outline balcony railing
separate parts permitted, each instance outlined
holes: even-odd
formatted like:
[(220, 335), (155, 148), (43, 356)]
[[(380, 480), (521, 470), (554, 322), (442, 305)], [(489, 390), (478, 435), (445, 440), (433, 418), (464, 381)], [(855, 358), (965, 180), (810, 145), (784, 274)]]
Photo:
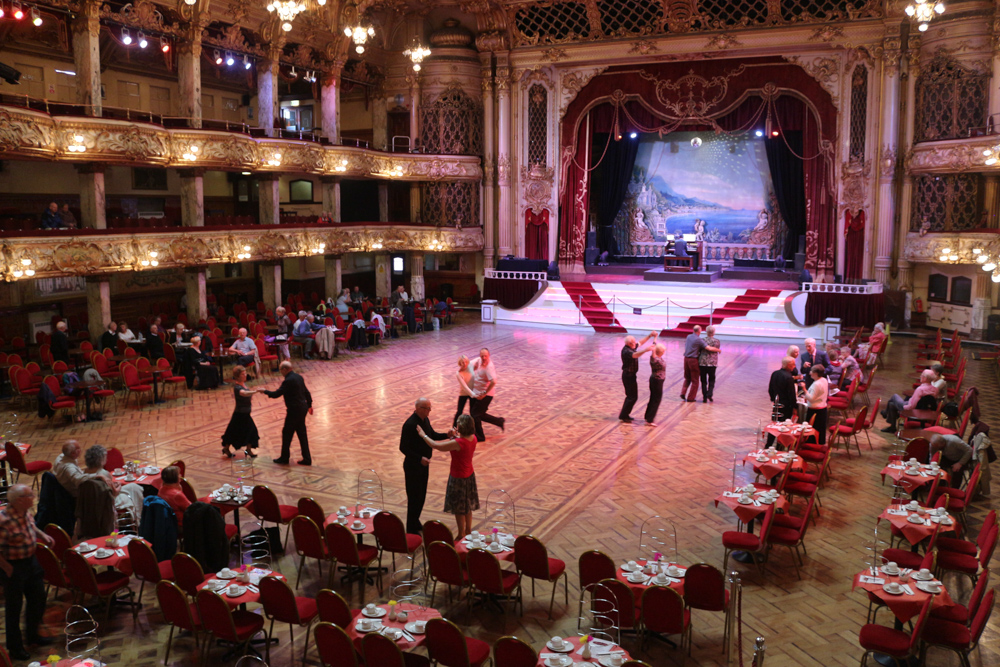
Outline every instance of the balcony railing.
[(830, 283), (823, 283), (807, 282), (802, 284), (802, 290), (806, 292), (849, 294), (861, 295), (874, 294), (881, 294), (884, 286), (880, 283), (873, 283), (858, 285)]

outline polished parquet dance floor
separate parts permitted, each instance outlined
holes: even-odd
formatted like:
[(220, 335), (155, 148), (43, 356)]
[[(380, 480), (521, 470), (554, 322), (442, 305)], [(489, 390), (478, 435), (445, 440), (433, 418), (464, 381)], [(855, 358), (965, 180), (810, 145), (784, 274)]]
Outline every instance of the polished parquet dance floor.
[[(642, 359), (637, 421), (629, 426), (616, 420), (622, 397), (619, 355), (622, 337), (480, 324), (466, 314), (464, 323), (342, 356), (331, 362), (298, 362), (314, 397), (316, 415), (308, 420), (314, 467), (276, 466), (284, 409), (281, 401), (255, 397), (254, 416), (264, 442), (256, 474), (288, 504), (307, 494), (319, 501), (327, 512), (354, 502), (358, 471), (371, 467), (382, 477), (386, 508), (401, 514), (406, 511), (398, 433), (416, 398), (427, 395), (433, 402), (432, 423), (442, 430), (450, 423), (456, 398), (455, 361), (460, 354), (474, 356), (482, 345), (490, 347), (500, 377), (493, 412), (507, 418), (506, 433), (486, 424), (487, 441), (478, 448), (475, 463), (481, 502), (492, 489), (506, 489), (516, 502), (518, 532), (533, 534), (547, 543), (551, 555), (568, 561), (570, 605), (566, 608), (558, 591), (554, 622), (546, 618), (550, 587), (540, 583), (536, 599), (526, 595), (524, 615), (503, 629), (499, 613), (448, 605), (439, 588), (437, 606), (470, 635), (491, 641), (505, 634), (516, 634), (539, 648), (550, 635), (574, 635), (579, 592), (576, 561), (582, 552), (598, 547), (619, 561), (635, 557), (641, 522), (654, 514), (673, 519), (679, 534), (680, 561), (722, 564), (721, 532), (735, 529), (736, 515), (712, 501), (730, 481), (734, 452), (741, 458), (752, 445), (756, 424), (769, 416), (766, 381), (784, 353), (784, 346), (724, 342), (714, 404), (680, 403), (682, 341), (667, 340), (668, 378), (656, 428), (647, 427), (640, 419), (647, 399), (648, 356)], [(881, 434), (872, 433), (873, 452), (862, 439), (862, 457), (834, 454), (833, 479), (822, 490), (822, 517), (807, 535), (808, 555), (799, 581), (786, 549), (775, 549), (763, 578), (750, 566), (729, 562), (743, 577), (744, 654), (749, 655), (756, 634), (767, 638), (767, 665), (857, 665), (862, 653), (856, 639), (868, 605), (862, 592), (851, 592), (852, 575), (863, 568), (863, 547), (892, 491), (879, 478), (890, 444)], [(194, 392), (153, 408), (113, 410), (106, 421), (74, 426), (45, 423), (36, 416), (21, 416), (20, 438), (35, 445), (30, 458), (54, 459), (61, 443), (71, 436), (88, 445), (117, 446), (127, 453), (151, 433), (160, 466), (182, 457), (199, 495), (230, 481), (230, 463), (220, 455), (219, 442), (232, 408), (232, 391)], [(123, 608), (114, 616), (104, 638), (105, 662), (142, 666), (161, 664), (168, 632), (149, 590), (137, 627)], [(885, 397), (909, 387), (914, 344), (898, 337), (890, 347), (872, 395)], [(721, 615), (695, 611), (691, 665), (723, 665)], [(966, 386), (980, 386), (984, 421), (1000, 425), (1000, 395), (990, 362), (970, 361)], [(424, 519), (440, 518), (454, 529), (454, 520), (441, 511), (448, 468), (446, 455), (435, 456)], [(1000, 617), (995, 615), (972, 664), (1000, 664)], [(641, 657), (653, 666), (681, 664), (679, 654), (657, 641)], [(68, 598), (65, 594), (49, 606), (44, 634), (58, 635)], [(171, 664), (194, 665), (194, 641), (176, 637)], [(298, 594), (314, 595), (324, 584), (313, 565), (304, 575)], [(272, 665), (291, 665), (286, 629), (281, 644), (272, 650)], [(974, 531), (995, 500), (980, 501), (970, 515)], [(954, 655), (932, 650), (928, 665), (958, 665)], [(963, 603), (971, 589), (968, 579), (946, 580)], [(293, 577), (297, 560), (291, 547), (280, 568)], [(358, 607), (358, 589), (339, 585), (335, 588)], [(296, 632), (297, 659), (300, 663), (303, 632)], [(739, 479), (753, 478), (750, 469), (739, 467)], [(273, 388), (278, 382), (276, 374), (261, 381)], [(626, 649), (637, 652), (635, 639), (625, 639)], [(224, 649), (214, 648), (211, 659), (218, 661)], [(319, 664), (314, 648), (307, 662)], [(878, 620), (890, 623), (887, 611)]]

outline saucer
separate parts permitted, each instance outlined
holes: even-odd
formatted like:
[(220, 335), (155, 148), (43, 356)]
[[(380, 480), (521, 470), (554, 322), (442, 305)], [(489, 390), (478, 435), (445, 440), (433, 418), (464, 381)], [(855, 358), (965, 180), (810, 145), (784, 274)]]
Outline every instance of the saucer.
[(503, 547), (498, 543), (494, 542), (495, 543), (491, 543), (487, 550), (493, 553), (499, 553), (503, 551)]
[(111, 474), (116, 477), (120, 477), (126, 475), (126, 471), (119, 469), (117, 469)]
[(210, 579), (205, 584), (204, 588), (215, 592), (219, 592), (226, 588), (229, 584), (225, 581), (216, 579)]
[(686, 569), (678, 568), (675, 575), (668, 570), (664, 572), (668, 577), (675, 578), (684, 578), (686, 574)]
[(572, 642), (564, 639), (561, 647), (557, 648), (552, 643), (550, 639), (546, 644), (546, 648), (553, 651), (560, 653), (567, 653), (572, 652), (574, 647)]
[(228, 580), (234, 579), (238, 576), (237, 572), (230, 570), (227, 574), (222, 571), (217, 572), (216, 575), (219, 579)]
[(151, 475), (159, 474), (160, 472), (160, 468), (154, 466), (150, 466), (145, 468), (145, 473)]
[(636, 565), (633, 569), (627, 562), (620, 566), (622, 570), (626, 572), (631, 572), (637, 570), (641, 570), (643, 566)]
[(573, 665), (573, 660), (570, 656), (561, 654), (556, 657), (546, 658), (544, 664), (548, 667), (568, 667)]
[(376, 611), (373, 613), (368, 612), (367, 608), (363, 609), (362, 612), (363, 615), (369, 618), (381, 618), (387, 614), (387, 610), (380, 607), (376, 607)]
[[(598, 657), (598, 663), (604, 667), (614, 667), (614, 663), (612, 663), (610, 654), (605, 654)], [(623, 659), (621, 663), (619, 663), (619, 667), (625, 663), (626, 661)]]
[(920, 516), (915, 514), (909, 515), (907, 520), (911, 523), (918, 524), (923, 524), (924, 520)]
[(897, 568), (893, 570), (888, 570), (884, 565), (881, 569), (881, 571), (885, 574), (889, 576), (897, 576), (900, 574), (900, 570)]
[(901, 595), (905, 592), (901, 586), (896, 590), (891, 590), (888, 583), (883, 586), (883, 591), (891, 595)]
[(109, 558), (115, 554), (114, 550), (105, 548), (99, 548), (95, 554), (96, 558), (101, 559)]
[(945, 589), (938, 583), (933, 583), (929, 581), (925, 582), (919, 580), (916, 584), (917, 589), (933, 595), (939, 594)]
[(745, 500), (741, 497), (737, 499), (738, 504), (747, 505), (753, 504), (753, 499), (749, 499)]
[(73, 548), (78, 552), (84, 554), (89, 553), (99, 548), (95, 545), (87, 543), (82, 543)]
[(919, 571), (915, 571), (911, 575), (914, 580), (921, 581), (930, 581), (934, 580), (934, 574), (929, 572), (926, 576), (921, 576)]
[(426, 625), (423, 630), (418, 630), (415, 622), (405, 623), (404, 627), (408, 632), (415, 635), (418, 634), (424, 634), (426, 631)]
[(365, 629), (360, 622), (355, 625), (355, 630), (360, 633), (379, 632), (382, 628), (382, 623), (377, 623), (373, 624), (369, 629)]
[(646, 579), (646, 575), (640, 573), (639, 571), (640, 576), (635, 577), (635, 573), (630, 574), (625, 578), (631, 583), (642, 583)]
[(357, 521), (349, 525), (354, 530), (362, 530), (365, 528), (365, 524), (363, 522)]
[(756, 457), (756, 461), (761, 463), (765, 463), (771, 460), (768, 457), (764, 456), (761, 457)]

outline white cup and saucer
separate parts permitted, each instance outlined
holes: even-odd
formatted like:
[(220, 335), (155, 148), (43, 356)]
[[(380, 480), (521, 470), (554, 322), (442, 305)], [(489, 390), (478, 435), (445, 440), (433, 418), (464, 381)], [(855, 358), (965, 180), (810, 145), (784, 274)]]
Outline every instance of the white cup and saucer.
[(346, 506), (340, 506), (338, 509), (338, 515), (341, 516), (345, 516), (349, 514), (349, 513)]
[(426, 630), (426, 620), (416, 620), (405, 625), (405, 629), (412, 634), (424, 634)]
[(383, 634), (390, 639), (394, 641), (398, 641), (403, 635), (402, 629), (389, 627), (384, 630)]
[(625, 661), (624, 654), (619, 651), (618, 652), (610, 653), (605, 655), (599, 656), (598, 660), (600, 665), (607, 667), (621, 667)]
[(881, 569), (885, 574), (894, 576), (899, 574), (900, 571), (897, 563), (891, 561), (884, 564)]
[(675, 565), (669, 565), (666, 569), (666, 574), (671, 577), (676, 578), (681, 578), (684, 576), (685, 572)]
[(918, 571), (912, 574), (912, 578), (919, 581), (930, 581), (934, 579), (934, 577), (930, 570), (926, 568), (923, 568)]
[(368, 603), (362, 611), (363, 615), (369, 618), (380, 618), (388, 612), (386, 610), (372, 603)]
[(365, 526), (364, 522), (360, 520), (355, 520), (352, 525), (353, 530), (362, 530), (366, 527)]
[(918, 581), (916, 585), (919, 590), (935, 595), (941, 593), (943, 588), (941, 582), (932, 580), (933, 581)]
[(122, 468), (116, 468), (113, 472), (113, 476), (117, 476), (116, 477), (125, 475), (125, 470)]
[(636, 561), (630, 559), (626, 564), (622, 566), (622, 570), (629, 572), (633, 572), (637, 570), (641, 570)]
[(656, 575), (653, 579), (653, 583), (664, 585), (669, 583), (669, 577), (662, 571)]
[(919, 503), (916, 501), (912, 501), (905, 505), (906, 510), (915, 511), (919, 508)]
[(902, 586), (897, 582), (889, 582), (884, 585), (883, 588), (884, 591), (892, 595), (900, 595), (904, 592)]
[(481, 533), (474, 529), (466, 539), (469, 541), (475, 541), (481, 538)]
[(564, 654), (557, 654), (545, 659), (545, 665), (548, 667), (568, 667), (574, 664), (572, 657)]
[(238, 576), (236, 572), (227, 567), (217, 572), (216, 576), (221, 579), (232, 579)]
[(641, 570), (637, 570), (629, 573), (626, 577), (629, 582), (634, 583), (640, 583), (645, 580), (646, 576)]
[(738, 502), (745, 505), (752, 504), (753, 500), (751, 496), (746, 493), (738, 498)]
[(761, 463), (765, 463), (769, 461), (771, 459), (767, 456), (765, 455), (761, 455), (756, 457), (756, 461)]
[(365, 633), (378, 630), (381, 626), (381, 622), (376, 619), (363, 617), (359, 619), (356, 629), (357, 631)]
[(554, 636), (547, 642), (546, 647), (551, 650), (558, 652), (567, 652), (571, 651), (573, 647), (570, 641), (568, 641), (559, 636)]
[(502, 545), (498, 542), (495, 541), (489, 544), (488, 551), (495, 553), (500, 553), (503, 549)]
[(348, 517), (347, 515), (343, 515), (338, 518), (338, 522), (340, 525), (347, 526), (349, 521)]

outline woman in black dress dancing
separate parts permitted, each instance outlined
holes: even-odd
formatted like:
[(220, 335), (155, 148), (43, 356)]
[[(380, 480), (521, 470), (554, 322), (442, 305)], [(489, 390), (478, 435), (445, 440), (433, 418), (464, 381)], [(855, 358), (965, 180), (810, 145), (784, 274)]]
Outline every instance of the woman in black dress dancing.
[(257, 428), (251, 416), (252, 398), (259, 390), (247, 388), (246, 383), (247, 374), (244, 366), (236, 365), (233, 371), (235, 407), (227, 428), (222, 437), (222, 450), (224, 455), (231, 458), (235, 455), (229, 447), (245, 448), (248, 456), (253, 457), (258, 456), (254, 451), (258, 446), (259, 437)]

